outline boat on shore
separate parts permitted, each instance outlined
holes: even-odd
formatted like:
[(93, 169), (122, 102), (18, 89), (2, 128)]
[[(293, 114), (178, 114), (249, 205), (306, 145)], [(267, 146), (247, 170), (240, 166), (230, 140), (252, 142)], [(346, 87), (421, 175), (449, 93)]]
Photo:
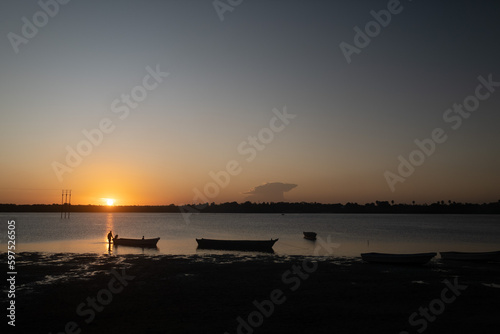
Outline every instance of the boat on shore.
[(316, 240), (317, 234), (318, 233), (312, 232), (303, 232), (304, 238), (308, 240)]
[(202, 238), (200, 239), (196, 239), (199, 249), (231, 250), (254, 251), (271, 252), (273, 251), (272, 247), (279, 239), (261, 240), (226, 240), (206, 239)]
[(155, 248), (160, 238), (158, 237), (159, 238), (143, 239), (145, 238), (140, 239), (122, 238), (118, 238), (118, 236), (116, 236), (113, 240), (113, 244), (117, 246), (129, 246), (147, 248)]
[(500, 262), (500, 251), (495, 251), (491, 252), (440, 252), (442, 260), (447, 261), (459, 261), (482, 262)]
[(427, 263), (438, 254), (433, 252), (431, 253), (426, 253), (404, 254), (398, 254), (376, 253), (362, 253), (361, 256), (364, 261), (370, 263), (396, 264), (417, 265), (422, 265)]

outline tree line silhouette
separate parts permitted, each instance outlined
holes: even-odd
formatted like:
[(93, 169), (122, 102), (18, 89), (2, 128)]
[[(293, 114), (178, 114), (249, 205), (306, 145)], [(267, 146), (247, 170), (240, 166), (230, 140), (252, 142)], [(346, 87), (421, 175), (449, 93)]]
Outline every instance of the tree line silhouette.
[[(470, 203), (463, 203), (438, 201), (430, 204), (396, 204), (392, 201), (379, 201), (363, 204), (349, 202), (345, 204), (330, 204), (302, 202), (272, 202), (254, 203), (249, 201), (241, 203), (235, 202), (182, 205), (133, 206), (75, 205), (70, 206), (70, 212), (158, 212), (171, 213), (176, 212), (199, 213), (276, 213), (280, 214), (293, 213), (373, 213), (440, 214), (500, 214), (500, 201), (480, 204)], [(68, 209), (68, 205), (54, 204), (33, 204), (29, 205), (7, 204), (0, 204), (0, 212), (60, 212), (64, 209)]]

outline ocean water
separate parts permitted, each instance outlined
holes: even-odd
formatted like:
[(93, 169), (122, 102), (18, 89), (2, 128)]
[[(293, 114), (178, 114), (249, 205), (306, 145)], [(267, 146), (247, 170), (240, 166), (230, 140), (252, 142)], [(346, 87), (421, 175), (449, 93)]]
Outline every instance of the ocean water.
[[(51, 252), (134, 254), (139, 253), (185, 255), (217, 253), (235, 253), (228, 251), (197, 250), (196, 238), (237, 239), (280, 239), (273, 248), (277, 255), (321, 255), (355, 257), (364, 252), (388, 252), (401, 253), (455, 251), (487, 251), (500, 250), (500, 217), (493, 215), (425, 215), (403, 214), (219, 214), (192, 214), (187, 221), (181, 213), (72, 213), (70, 219), (61, 219), (59, 213), (1, 213), (1, 228), (0, 245), (2, 253), (7, 250), (7, 220), (16, 220), (16, 252), (28, 251)], [(106, 235), (111, 230), (122, 237), (145, 238), (161, 237), (157, 249), (146, 249), (108, 245)], [(302, 231), (315, 231), (318, 235), (318, 242), (303, 239)], [(323, 246), (329, 244), (328, 249)]]

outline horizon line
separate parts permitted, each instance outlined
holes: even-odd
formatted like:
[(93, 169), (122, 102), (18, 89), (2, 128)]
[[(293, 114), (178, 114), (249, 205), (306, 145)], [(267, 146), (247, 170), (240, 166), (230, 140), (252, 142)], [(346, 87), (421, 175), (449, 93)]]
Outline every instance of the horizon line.
[[(356, 202), (347, 202), (343, 203), (339, 202), (334, 203), (316, 202), (307, 202), (303, 201), (297, 202), (282, 201), (276, 202), (272, 201), (256, 202), (247, 201), (241, 202), (236, 201), (215, 203), (215, 202), (175, 204), (172, 203), (168, 204), (125, 204), (121, 205), (91, 204), (75, 204), (69, 203), (72, 206), (85, 206), (108, 207), (128, 207), (132, 206), (139, 207), (150, 207), (173, 206), (179, 207), (186, 206), (215, 205), (231, 204), (234, 203), (240, 205), (248, 203), (253, 204), (278, 204), (282, 203), (291, 204), (310, 204), (333, 205), (358, 205), (363, 206), (372, 205), (380, 206), (379, 204), (392, 206), (401, 205), (408, 205), (413, 206), (437, 204), (442, 205), (454, 205), (458, 204), (477, 205), (500, 203), (500, 199), (496, 201), (486, 202), (458, 202), (449, 200), (445, 201), (444, 200), (431, 202), (430, 204), (426, 202), (422, 203), (416, 203), (418, 202), (411, 203), (401, 202), (397, 203), (394, 201), (381, 201), (367, 202), (363, 204)], [(49, 206), (60, 205), (58, 206), (68, 205), (68, 203), (50, 203), (51, 204), (43, 203), (25, 203), (21, 204), (13, 203), (0, 203), (0, 205), (8, 205), (25, 206), (30, 205)]]

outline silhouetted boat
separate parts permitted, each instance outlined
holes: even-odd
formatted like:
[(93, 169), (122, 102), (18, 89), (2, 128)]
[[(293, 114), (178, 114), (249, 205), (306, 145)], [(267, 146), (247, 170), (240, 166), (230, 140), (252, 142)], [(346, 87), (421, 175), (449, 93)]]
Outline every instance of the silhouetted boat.
[(260, 251), (268, 252), (272, 250), (273, 245), (278, 241), (278, 239), (264, 240), (223, 240), (207, 239), (201, 238), (203, 239), (196, 239), (198, 244), (198, 248), (203, 249), (230, 250)]
[(405, 254), (397, 254), (375, 253), (362, 253), (361, 256), (364, 261), (371, 263), (401, 264), (412, 264), (416, 265), (424, 264), (430, 261), (433, 257), (437, 255), (436, 253), (427, 253)]
[(444, 260), (459, 261), (482, 262), (487, 262), (491, 261), (500, 262), (500, 251), (495, 251), (491, 252), (440, 252), (441, 258)]
[(120, 238), (117, 237), (113, 238), (113, 240), (114, 245), (131, 246), (147, 248), (152, 248), (156, 247), (156, 245), (160, 238), (144, 239), (140, 239)]
[(313, 232), (303, 232), (304, 236), (305, 239), (312, 240), (316, 240), (317, 233)]

